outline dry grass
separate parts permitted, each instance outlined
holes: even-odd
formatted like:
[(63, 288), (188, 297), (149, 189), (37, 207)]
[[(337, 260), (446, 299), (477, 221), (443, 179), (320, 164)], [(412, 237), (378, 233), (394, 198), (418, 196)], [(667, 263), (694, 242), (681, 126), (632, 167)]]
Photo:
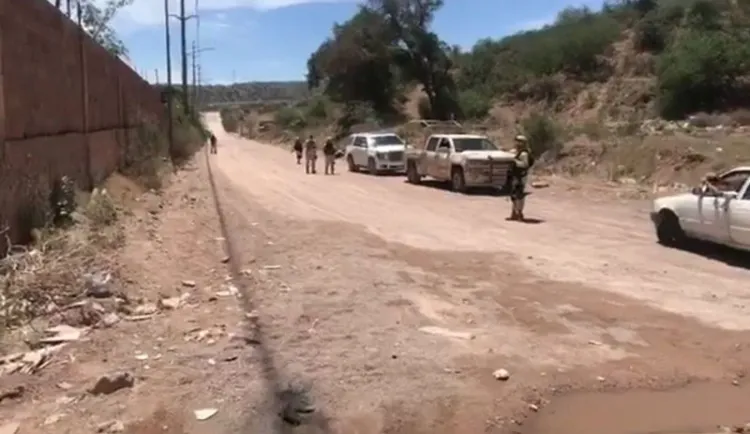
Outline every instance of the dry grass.
[(75, 212), (72, 217), (75, 222), (73, 227), (66, 229), (49, 228), (32, 230), (34, 241), (30, 246), (15, 246), (9, 249), (7, 256), (0, 260), (0, 332), (19, 326), (43, 314), (52, 312), (83, 297), (86, 290), (86, 274), (99, 271), (116, 272), (113, 251), (124, 243), (124, 229), (117, 224), (119, 211), (106, 193), (96, 192), (81, 212)]

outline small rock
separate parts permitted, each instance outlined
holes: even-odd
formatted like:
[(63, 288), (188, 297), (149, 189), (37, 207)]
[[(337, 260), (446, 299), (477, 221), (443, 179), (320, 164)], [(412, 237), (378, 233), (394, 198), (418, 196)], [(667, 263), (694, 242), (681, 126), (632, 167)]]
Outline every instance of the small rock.
[(493, 372), (493, 377), (497, 380), (503, 381), (507, 381), (510, 377), (510, 373), (507, 370), (503, 369), (499, 369)]
[(537, 405), (533, 404), (529, 404), (528, 407), (531, 411), (536, 412), (540, 411), (539, 410), (539, 407)]
[(281, 266), (279, 265), (267, 265), (263, 267), (263, 270), (277, 270), (281, 269)]
[(536, 181), (538, 182), (534, 182), (531, 184), (533, 188), (542, 189), (540, 188), (545, 188), (549, 187), (549, 183), (541, 181)]
[(159, 307), (165, 310), (174, 310), (180, 307), (182, 301), (181, 297), (171, 297), (169, 298), (164, 298), (159, 300)]
[(734, 379), (733, 381), (732, 379), (732, 385), (735, 386), (739, 386), (740, 384), (738, 380)]
[(186, 287), (193, 288), (197, 286), (196, 282), (191, 280), (186, 280), (182, 281), (182, 286)]
[(65, 382), (62, 382), (57, 384), (57, 387), (63, 390), (70, 390), (72, 387), (73, 386), (69, 383)]
[(221, 262), (225, 264), (229, 262), (230, 261), (230, 257), (228, 256), (224, 256), (226, 257), (222, 258)]
[(86, 288), (86, 295), (95, 298), (107, 298), (112, 296), (111, 281), (113, 276), (109, 273), (93, 273), (85, 276)]
[(132, 309), (131, 313), (136, 316), (145, 316), (155, 314), (158, 310), (158, 306), (153, 303), (146, 303), (139, 305)]
[(194, 412), (195, 418), (200, 421), (203, 421), (208, 419), (214, 416), (218, 411), (217, 409), (213, 408), (205, 408), (207, 409), (203, 409), (195, 410)]
[(97, 426), (97, 433), (119, 433), (125, 431), (125, 426), (121, 421), (117, 420), (113, 420), (111, 421), (102, 423)]
[(105, 327), (111, 327), (115, 325), (120, 321), (120, 317), (116, 314), (111, 312), (106, 314), (101, 318), (101, 325)]
[(606, 380), (605, 377), (599, 376), (596, 377), (597, 381), (604, 382)]
[(117, 372), (101, 377), (88, 392), (94, 395), (103, 395), (101, 394), (109, 395), (121, 389), (133, 387), (135, 380), (131, 374), (126, 372)]
[(47, 329), (46, 332), (52, 336), (38, 340), (40, 343), (47, 344), (56, 344), (75, 341), (79, 340), (85, 331), (84, 329), (80, 329), (63, 324)]
[(65, 414), (61, 413), (57, 413), (47, 417), (43, 423), (45, 425), (51, 425), (56, 423), (63, 418), (64, 418)]

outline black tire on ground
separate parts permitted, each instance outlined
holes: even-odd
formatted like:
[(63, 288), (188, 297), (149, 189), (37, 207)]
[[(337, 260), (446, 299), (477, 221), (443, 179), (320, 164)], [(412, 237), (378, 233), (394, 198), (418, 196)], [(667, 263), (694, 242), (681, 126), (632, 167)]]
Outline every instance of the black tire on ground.
[(418, 172), (417, 168), (416, 163), (412, 161), (407, 161), (407, 179), (409, 183), (415, 184), (419, 184), (421, 181), (421, 177)]
[(451, 188), (454, 192), (463, 193), (467, 191), (466, 187), (464, 174), (462, 168), (458, 167), (454, 167), (451, 172)]
[(377, 172), (376, 163), (374, 159), (375, 158), (369, 158), (368, 161), (368, 170), (369, 174), (378, 176), (379, 174), (378, 170)]
[(656, 225), (656, 232), (659, 243), (665, 246), (676, 247), (684, 244), (686, 240), (686, 236), (680, 225), (679, 220), (675, 214), (671, 211), (663, 210), (659, 214), (658, 222)]
[(348, 155), (347, 158), (348, 170), (351, 172), (358, 172), (358, 168), (354, 162), (353, 157), (350, 155)]

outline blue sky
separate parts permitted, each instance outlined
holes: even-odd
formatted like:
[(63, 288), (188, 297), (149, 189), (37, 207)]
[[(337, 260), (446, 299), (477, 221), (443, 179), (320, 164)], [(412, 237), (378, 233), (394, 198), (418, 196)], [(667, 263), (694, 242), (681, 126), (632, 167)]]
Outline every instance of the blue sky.
[[(203, 0), (199, 7), (201, 19), (200, 41), (203, 48), (210, 49), (201, 53), (204, 81), (208, 83), (228, 83), (234, 81), (257, 81), (300, 80), (304, 78), (308, 56), (328, 37), (335, 22), (343, 22), (357, 10), (357, 0)], [(554, 19), (558, 11), (568, 6), (599, 6), (602, 0), (582, 0), (574, 3), (569, 0), (446, 0), (445, 5), (436, 16), (433, 29), (448, 43), (470, 48), (477, 40), (488, 37), (497, 38), (520, 31), (540, 27)], [(117, 16), (115, 26), (128, 48), (132, 66), (153, 82), (158, 71), (160, 81), (165, 81), (166, 73), (163, 2), (158, 0), (135, 0), (134, 4)], [(172, 19), (173, 78), (179, 77), (179, 21)], [(188, 45), (195, 39), (195, 19), (188, 22)], [(188, 15), (194, 13), (194, 0), (188, 0)], [(173, 13), (177, 13), (177, 0), (170, 0)]]

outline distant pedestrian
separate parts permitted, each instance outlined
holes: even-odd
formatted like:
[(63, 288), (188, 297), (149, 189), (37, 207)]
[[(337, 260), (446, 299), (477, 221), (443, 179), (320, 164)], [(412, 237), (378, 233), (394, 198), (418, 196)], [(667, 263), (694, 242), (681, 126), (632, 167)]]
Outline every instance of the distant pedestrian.
[(213, 154), (217, 154), (217, 140), (216, 136), (212, 133), (211, 132), (210, 139), (210, 153)]

